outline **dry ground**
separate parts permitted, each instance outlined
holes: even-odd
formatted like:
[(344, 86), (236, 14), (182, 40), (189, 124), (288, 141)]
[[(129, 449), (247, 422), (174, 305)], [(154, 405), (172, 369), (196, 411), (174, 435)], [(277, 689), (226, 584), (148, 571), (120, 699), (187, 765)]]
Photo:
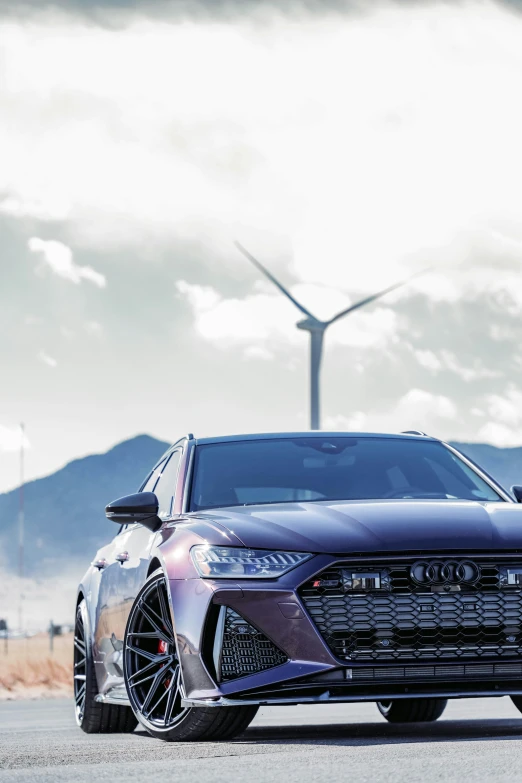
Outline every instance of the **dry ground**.
[(0, 639), (0, 700), (11, 699), (68, 696), (72, 693), (72, 677), (73, 633), (54, 638), (54, 650), (50, 651), (48, 634), (41, 634), (25, 639), (8, 640), (7, 652), (4, 640)]

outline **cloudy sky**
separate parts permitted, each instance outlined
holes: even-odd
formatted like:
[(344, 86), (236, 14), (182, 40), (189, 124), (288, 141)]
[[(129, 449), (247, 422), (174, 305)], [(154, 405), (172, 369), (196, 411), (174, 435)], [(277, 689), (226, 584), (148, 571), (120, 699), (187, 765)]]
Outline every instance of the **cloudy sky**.
[(27, 424), (29, 476), (51, 472), (73, 457), (105, 450), (119, 440), (144, 431), (172, 441), (189, 430), (199, 434), (306, 428), (308, 424), (308, 336), (294, 327), (300, 313), (233, 248), (236, 238), (258, 257), (318, 316), (326, 318), (357, 298), (429, 266), (434, 270), (372, 307), (334, 325), (328, 333), (323, 370), (323, 422), (326, 427), (391, 430), (418, 427), (443, 437), (511, 445), (522, 445), (522, 356), (520, 346), (522, 305), (522, 104), (522, 17), (518, 3), (482, 2), (228, 2), (139, 2), (79, 0), (52, 4), (0, 0), (0, 491), (17, 485), (18, 422)]

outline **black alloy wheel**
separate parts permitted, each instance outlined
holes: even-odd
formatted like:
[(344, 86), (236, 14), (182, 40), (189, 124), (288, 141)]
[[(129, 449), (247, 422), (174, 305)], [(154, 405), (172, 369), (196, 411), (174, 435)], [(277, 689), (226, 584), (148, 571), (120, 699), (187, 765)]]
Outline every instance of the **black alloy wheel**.
[(85, 714), (86, 692), (87, 652), (85, 638), (85, 630), (82, 613), (82, 607), (79, 605), (77, 611), (74, 634), (74, 693), (76, 718), (79, 725), (81, 725)]
[(126, 685), (132, 706), (143, 725), (161, 731), (169, 730), (182, 720), (186, 711), (181, 705), (182, 694), (179, 662), (177, 655), (165, 581), (163, 577), (156, 577), (148, 582), (132, 608), (126, 632), (124, 652), (124, 665)]
[(258, 707), (184, 707), (182, 701), (184, 694), (181, 668), (177, 652), (166, 580), (162, 571), (157, 571), (149, 578), (136, 598), (130, 613), (125, 636), (124, 655), (124, 676), (129, 699), (137, 719), (152, 736), (168, 741), (229, 739), (245, 730), (257, 712)]
[(411, 698), (413, 699), (404, 699), (376, 702), (379, 711), (388, 722), (396, 723), (433, 722), (439, 718), (443, 713), (447, 705), (447, 699)]
[(136, 728), (137, 722), (132, 710), (126, 706), (100, 703), (96, 701), (98, 690), (92, 652), (92, 642), (89, 631), (89, 620), (86, 602), (82, 599), (77, 608), (74, 636), (74, 689), (75, 713), (77, 724), (87, 733), (130, 733)]

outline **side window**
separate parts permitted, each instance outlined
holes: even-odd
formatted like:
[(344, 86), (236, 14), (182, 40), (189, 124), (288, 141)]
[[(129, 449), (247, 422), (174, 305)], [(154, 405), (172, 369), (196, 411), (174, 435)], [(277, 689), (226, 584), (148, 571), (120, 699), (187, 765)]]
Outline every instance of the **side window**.
[(160, 474), (165, 465), (165, 459), (153, 470), (146, 482), (141, 491), (144, 492), (152, 492)]
[(173, 452), (163, 469), (154, 490), (159, 502), (159, 516), (162, 518), (167, 518), (171, 516), (176, 488), (178, 469), (181, 457), (181, 450)]

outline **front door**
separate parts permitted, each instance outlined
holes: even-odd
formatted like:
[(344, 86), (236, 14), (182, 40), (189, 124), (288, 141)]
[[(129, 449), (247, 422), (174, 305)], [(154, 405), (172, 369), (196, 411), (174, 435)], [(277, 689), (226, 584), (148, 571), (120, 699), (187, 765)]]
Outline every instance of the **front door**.
[(111, 543), (110, 548), (106, 555), (107, 564), (102, 572), (98, 597), (95, 649), (99, 677), (98, 680), (100, 692), (104, 692), (109, 688), (123, 684), (122, 655), (124, 634), (127, 620), (133, 601), (146, 579), (150, 552), (157, 534), (137, 523), (124, 527)]

